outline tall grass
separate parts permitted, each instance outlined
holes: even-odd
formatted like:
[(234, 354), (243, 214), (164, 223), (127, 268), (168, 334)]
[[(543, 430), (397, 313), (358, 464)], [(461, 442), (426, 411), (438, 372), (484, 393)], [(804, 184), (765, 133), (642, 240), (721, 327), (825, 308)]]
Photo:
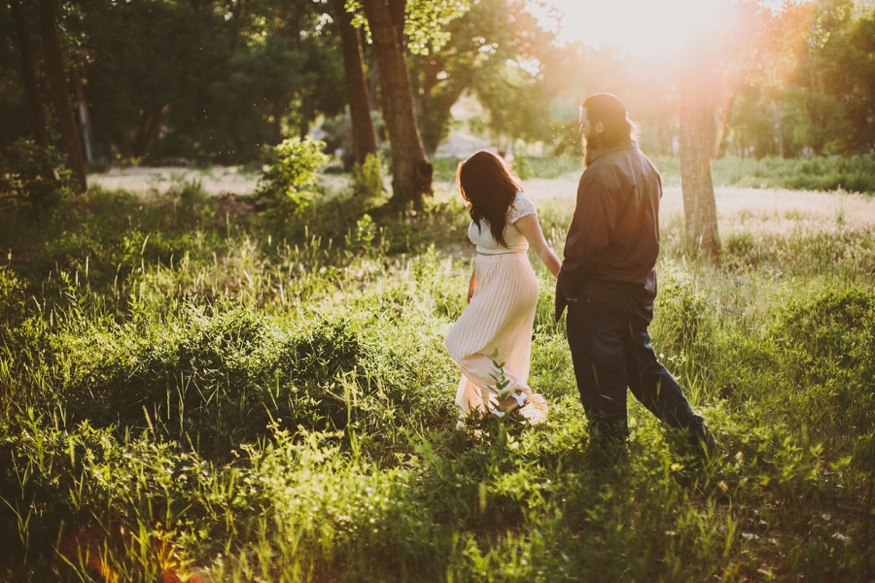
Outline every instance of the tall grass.
[[(724, 233), (726, 261), (719, 268), (689, 260), (680, 250), (681, 224), (667, 223), (653, 346), (716, 432), (725, 454), (705, 463), (686, 451), (684, 438), (663, 426), (636, 403), (630, 403), (631, 440), (628, 454), (609, 464), (590, 444), (561, 323), (552, 322), (550, 274), (538, 266), (541, 292), (536, 319), (531, 384), (551, 402), (549, 422), (534, 428), (484, 418), (468, 430), (457, 430), (453, 399), (458, 373), (443, 350), (443, 337), (462, 310), (472, 255), (462, 250), (466, 215), (457, 202), (430, 201), (426, 215), (373, 219), (343, 194), (317, 204), (280, 238), (262, 227), (243, 201), (200, 198), (195, 191), (143, 202), (124, 193), (97, 191), (61, 213), (41, 231), (7, 230), (3, 244), (14, 256), (0, 271), (0, 526), (2, 579), (10, 581), (567, 581), (866, 581), (875, 578), (872, 521), (875, 401), (875, 235), (867, 228), (787, 233), (751, 230)], [(554, 202), (539, 213), (558, 248), (570, 213), (569, 202)]]

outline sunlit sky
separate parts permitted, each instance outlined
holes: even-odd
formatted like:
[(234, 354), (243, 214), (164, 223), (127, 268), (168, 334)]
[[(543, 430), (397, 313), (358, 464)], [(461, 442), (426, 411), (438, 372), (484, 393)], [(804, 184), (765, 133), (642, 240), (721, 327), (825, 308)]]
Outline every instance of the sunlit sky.
[[(659, 59), (672, 56), (680, 49), (685, 32), (692, 29), (699, 29), (712, 23), (717, 13), (731, 4), (731, 0), (545, 0), (545, 4), (554, 6), (564, 14), (559, 30), (558, 41), (565, 42), (580, 40), (589, 45), (596, 46), (606, 44), (618, 47), (633, 55), (646, 59)], [(557, 28), (547, 15), (533, 4), (531, 11), (543, 19), (541, 23), (553, 30)], [(763, 4), (777, 6), (781, 5), (781, 0), (764, 0)]]

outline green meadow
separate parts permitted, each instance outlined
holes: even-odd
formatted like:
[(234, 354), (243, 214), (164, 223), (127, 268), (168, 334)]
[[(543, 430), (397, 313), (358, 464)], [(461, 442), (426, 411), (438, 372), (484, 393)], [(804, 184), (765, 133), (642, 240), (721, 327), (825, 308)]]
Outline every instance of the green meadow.
[[(685, 450), (685, 439), (657, 421), (630, 397), (631, 438), (627, 455), (608, 461), (590, 447), (588, 427), (577, 394), (562, 322), (552, 322), (553, 278), (532, 256), (542, 289), (535, 325), (531, 386), (551, 404), (549, 421), (537, 427), (485, 417), (458, 431), (453, 401), (458, 375), (442, 340), (463, 309), (473, 256), (465, 236), (467, 216), (456, 194), (444, 187), (419, 212), (389, 217), (354, 185), (317, 189), (280, 215), (244, 196), (208, 196), (198, 182), (181, 182), (150, 197), (97, 188), (59, 206), (37, 225), (8, 213), (0, 217), (0, 536), (0, 579), (7, 581), (283, 581), (612, 582), (875, 581), (875, 230), (875, 206), (868, 197), (831, 192), (809, 193), (802, 211), (793, 206), (801, 192), (757, 190), (750, 205), (738, 203), (741, 191), (718, 192), (723, 253), (718, 265), (684, 255), (679, 189), (667, 190), (665, 207), (654, 347), (719, 438), (722, 453), (705, 461)], [(573, 193), (557, 181), (556, 192), (533, 192), (545, 232), (560, 252), (573, 207)], [(818, 211), (838, 199), (836, 211)]]

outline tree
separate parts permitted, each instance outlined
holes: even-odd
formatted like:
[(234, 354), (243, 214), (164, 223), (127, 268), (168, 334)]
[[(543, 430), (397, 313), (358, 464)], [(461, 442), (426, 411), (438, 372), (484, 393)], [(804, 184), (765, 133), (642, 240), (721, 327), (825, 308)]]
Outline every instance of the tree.
[(97, 146), (109, 156), (161, 159), (189, 159), (222, 163), (239, 163), (258, 159), (264, 145), (280, 143), (284, 138), (308, 132), (313, 120), (322, 115), (336, 115), (345, 105), (339, 36), (318, 5), (309, 0), (201, 0), (197, 2), (78, 0), (75, 12), (65, 20), (65, 28), (80, 45), (82, 65), (78, 71), (91, 112)]
[(344, 68), (352, 129), (355, 163), (360, 165), (365, 163), (368, 154), (376, 154), (377, 150), (375, 130), (370, 113), (370, 104), (364, 68), (361, 38), (359, 30), (352, 25), (352, 14), (346, 11), (344, 0), (332, 0), (333, 15), (341, 38)]
[(22, 76), (25, 87), (26, 96), (30, 106), (33, 124), (33, 128), (36, 144), (44, 148), (48, 146), (48, 134), (42, 100), (37, 82), (33, 53), (30, 46), (29, 34), (24, 15), (18, 0), (10, 0), (10, 6), (19, 42), (22, 65)]
[(397, 14), (400, 4), (402, 12), (407, 0), (362, 0), (362, 5), (367, 19), (380, 69), (380, 80), (383, 116), (388, 131), (392, 152), (393, 194), (389, 205), (397, 209), (403, 208), (412, 203), (417, 208), (421, 207), (423, 195), (430, 194), (433, 169), (426, 156), (417, 124), (411, 83), (405, 51), (400, 39), (403, 31), (398, 28), (392, 18), (392, 10)]
[(719, 242), (717, 224), (716, 205), (711, 173), (711, 156), (713, 148), (714, 116), (713, 63), (707, 37), (702, 36), (687, 43), (684, 49), (684, 59), (681, 83), (680, 138), (681, 145), (680, 164), (685, 220), (685, 239), (687, 249), (695, 255), (704, 252), (709, 254), (714, 261), (719, 261)]
[(548, 138), (551, 130), (549, 88), (543, 83), (544, 63), (550, 59), (554, 35), (544, 30), (526, 8), (526, 3), (519, 0), (479, 0), (462, 16), (451, 21), (443, 29), (451, 36), (446, 44), (413, 59), (414, 82), (423, 140), (427, 152), (432, 153), (449, 132), (450, 110), (465, 90), (476, 96), (484, 108), (485, 117), (479, 121), (479, 126), (499, 140), (512, 143), (516, 137), (535, 141)]
[(40, 0), (40, 26), (46, 70), (50, 79), (52, 98), (64, 148), (69, 166), (76, 177), (80, 191), (84, 192), (87, 188), (87, 182), (83, 157), (78, 133), (73, 116), (72, 107), (67, 88), (67, 80), (64, 68), (60, 44), (58, 40), (55, 20), (56, 11), (55, 0)]
[[(724, 140), (732, 133), (736, 141), (755, 142), (757, 155), (783, 150), (782, 121), (783, 113), (782, 96), (794, 73), (798, 69), (801, 50), (809, 35), (811, 16), (811, 4), (786, 2), (777, 7), (764, 5), (759, 0), (738, 0), (724, 16), (719, 30), (713, 37), (721, 84), (720, 115), (714, 149), (714, 157), (719, 156), (724, 148)], [(730, 120), (734, 131), (729, 133)]]

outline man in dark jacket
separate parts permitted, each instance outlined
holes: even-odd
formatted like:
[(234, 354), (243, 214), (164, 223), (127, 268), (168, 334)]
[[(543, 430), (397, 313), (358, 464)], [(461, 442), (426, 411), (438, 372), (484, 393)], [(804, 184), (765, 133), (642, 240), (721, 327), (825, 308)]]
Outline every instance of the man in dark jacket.
[(689, 431), (692, 442), (703, 451), (716, 452), (717, 442), (700, 416), (694, 413), (675, 379), (658, 361), (650, 345), (648, 326), (652, 319), (657, 287), (655, 266), (659, 251), (658, 211), (662, 190), (660, 175), (634, 142), (635, 128), (628, 119), (624, 105), (613, 95), (604, 93), (591, 96), (581, 106), (580, 132), (585, 138), (585, 170), (579, 182), (575, 212), (566, 239), (563, 264), (557, 283), (555, 319), (568, 307), (567, 334), (580, 396), (595, 438), (607, 442), (624, 440), (628, 434), (626, 402), (627, 387), (652, 413), (672, 426)]

